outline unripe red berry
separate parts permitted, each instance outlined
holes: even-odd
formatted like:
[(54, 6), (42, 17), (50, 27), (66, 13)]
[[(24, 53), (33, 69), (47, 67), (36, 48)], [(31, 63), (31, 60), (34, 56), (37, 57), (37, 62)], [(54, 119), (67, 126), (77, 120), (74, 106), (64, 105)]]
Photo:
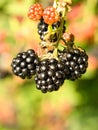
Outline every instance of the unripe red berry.
[(59, 20), (59, 16), (55, 8), (51, 6), (50, 6), (46, 8), (43, 13), (43, 17), (44, 21), (48, 24), (53, 24), (53, 23), (58, 21)]
[(41, 19), (43, 13), (43, 9), (41, 4), (35, 4), (31, 6), (28, 13), (28, 16), (30, 19), (35, 21)]
[(67, 42), (73, 42), (74, 40), (74, 35), (72, 33), (68, 33), (66, 31), (63, 35), (63, 39)]

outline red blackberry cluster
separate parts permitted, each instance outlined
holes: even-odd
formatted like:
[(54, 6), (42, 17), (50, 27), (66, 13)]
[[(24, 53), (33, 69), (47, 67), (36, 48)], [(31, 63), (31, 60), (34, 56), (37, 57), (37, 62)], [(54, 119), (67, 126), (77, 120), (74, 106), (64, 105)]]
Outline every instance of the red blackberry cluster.
[(65, 65), (63, 65), (55, 59), (53, 58), (49, 59), (46, 59), (41, 61), (39, 66), (37, 66), (36, 71), (36, 75), (35, 79), (37, 86), (36, 84), (37, 89), (39, 89), (44, 93), (48, 92), (46, 91), (50, 92), (58, 90), (60, 86), (64, 83), (65, 77), (65, 73), (63, 72), (64, 66)]
[(18, 76), (22, 78), (23, 79), (27, 78), (26, 77), (30, 79), (31, 77), (32, 79), (32, 77), (36, 72), (36, 65), (40, 64), (39, 63), (39, 59), (37, 55), (38, 54), (35, 54), (34, 50), (30, 49), (25, 52), (18, 53), (16, 57), (14, 58), (13, 59), (11, 65), (13, 73)]
[(44, 19), (45, 23), (49, 24), (49, 25), (54, 23), (55, 22), (59, 21), (60, 18), (58, 13), (56, 9), (57, 8), (55, 8), (51, 6), (47, 7), (44, 9), (43, 8), (41, 4), (36, 4), (32, 5), (29, 9), (28, 13), (28, 17), (32, 20), (37, 21), (35, 20), (40, 20), (42, 17)]
[(85, 73), (88, 66), (88, 57), (85, 51), (80, 48), (73, 48), (69, 50), (65, 48), (62, 52), (59, 53), (59, 57), (60, 61), (61, 61), (63, 62), (65, 66), (65, 70), (64, 71), (66, 74), (66, 78), (71, 80), (75, 80), (79, 78), (80, 76), (81, 78), (81, 75)]

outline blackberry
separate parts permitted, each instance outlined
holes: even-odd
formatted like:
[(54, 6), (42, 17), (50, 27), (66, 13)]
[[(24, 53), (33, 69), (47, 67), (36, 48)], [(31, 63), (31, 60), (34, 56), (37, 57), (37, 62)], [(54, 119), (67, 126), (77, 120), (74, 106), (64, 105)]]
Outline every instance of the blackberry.
[(74, 42), (74, 35), (71, 33), (67, 33), (66, 31), (63, 35), (63, 39), (67, 42)]
[[(40, 35), (40, 39), (43, 41), (47, 40), (45, 38), (45, 36), (48, 32), (48, 26), (50, 26), (46, 23), (45, 23), (43, 19), (41, 19), (38, 25), (38, 34)], [(56, 42), (59, 34), (57, 30), (60, 26), (60, 21), (58, 21), (56, 22), (51, 25), (52, 27), (52, 31), (56, 31), (54, 33), (50, 34), (49, 38), (47, 39), (51, 42)], [(65, 23), (64, 21), (63, 32), (65, 32)]]
[(23, 79), (27, 78), (26, 77), (30, 79), (35, 74), (36, 70), (36, 65), (40, 64), (39, 63), (39, 59), (37, 55), (34, 50), (30, 49), (25, 52), (18, 53), (16, 57), (14, 58), (13, 59), (11, 65), (13, 73), (18, 76), (22, 78)]
[(37, 21), (35, 20), (40, 20), (43, 14), (43, 8), (41, 4), (36, 4), (32, 5), (29, 9), (28, 13), (28, 17), (32, 20)]
[(77, 48), (73, 48), (72, 50), (68, 50), (66, 47), (62, 52), (59, 52), (59, 57), (60, 61), (64, 63), (65, 66), (64, 71), (66, 75), (66, 79), (75, 80), (79, 78), (80, 76), (81, 78), (81, 75), (85, 73), (88, 66), (88, 57), (85, 51), (81, 49)]
[(35, 80), (37, 89), (40, 89), (43, 93), (50, 92), (58, 90), (60, 86), (64, 83), (65, 77), (65, 75), (63, 71), (64, 66), (65, 65), (60, 63), (60, 62), (53, 58), (49, 59), (45, 59), (40, 62), (40, 66), (39, 64), (36, 68), (36, 73)]
[(58, 21), (60, 18), (58, 12), (57, 14), (56, 8), (55, 8), (51, 6), (50, 6), (46, 8), (43, 13), (43, 17), (44, 21), (48, 24), (53, 24), (53, 23)]
[(45, 35), (48, 31), (48, 24), (45, 23), (43, 19), (41, 19), (38, 25), (38, 34), (40, 35), (40, 39), (44, 41), (45, 40), (44, 37)]

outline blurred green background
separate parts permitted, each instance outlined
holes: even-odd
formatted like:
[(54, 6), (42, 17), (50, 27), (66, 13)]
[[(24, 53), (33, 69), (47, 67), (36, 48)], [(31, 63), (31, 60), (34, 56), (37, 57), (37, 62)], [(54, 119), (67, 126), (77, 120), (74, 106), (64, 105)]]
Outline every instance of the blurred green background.
[[(68, 32), (72, 32), (75, 36), (75, 41), (77, 45), (84, 48), (87, 52), (89, 56), (89, 65), (86, 74), (82, 76), (83, 77), (76, 81), (65, 81), (64, 85), (60, 89), (59, 91), (51, 93), (44, 94), (37, 90), (34, 83), (33, 79), (24, 81), (17, 77), (12, 74), (10, 65), (12, 59), (19, 51), (24, 50), (31, 48), (35, 49), (39, 54), (40, 52), (39, 46), (38, 44), (40, 40), (37, 31), (37, 23), (33, 22), (28, 19), (27, 14), (29, 7), (36, 1), (32, 0), (0, 0), (0, 130), (98, 130), (98, 0), (73, 0), (72, 11), (69, 13), (67, 15), (66, 27)], [(37, 2), (41, 2), (43, 5), (45, 7), (52, 4), (53, 0), (47, 1), (42, 1), (37, 0)]]

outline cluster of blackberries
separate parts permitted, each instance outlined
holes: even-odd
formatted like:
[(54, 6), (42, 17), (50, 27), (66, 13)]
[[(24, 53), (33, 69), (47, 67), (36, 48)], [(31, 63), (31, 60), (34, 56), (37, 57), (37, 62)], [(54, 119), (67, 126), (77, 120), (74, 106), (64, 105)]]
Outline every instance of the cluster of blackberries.
[(39, 63), (39, 59), (37, 55), (34, 50), (30, 49), (25, 52), (18, 53), (16, 57), (14, 58), (13, 59), (11, 65), (13, 73), (18, 76), (22, 78), (22, 79), (29, 78), (29, 79), (33, 77), (32, 76), (36, 73), (36, 65), (40, 64)]
[[(48, 30), (49, 24), (45, 23), (44, 20), (45, 19), (41, 19), (38, 24), (38, 34), (40, 35), (40, 39), (43, 41), (47, 40), (45, 39), (45, 35), (48, 34)], [(58, 38), (59, 33), (58, 32), (60, 31), (56, 31), (59, 29), (60, 25), (60, 21), (58, 21), (56, 22), (51, 25), (51, 30), (52, 28), (51, 34), (50, 34), (48, 39), (46, 39), (50, 41), (48, 42), (56, 42)], [(65, 22), (64, 20), (63, 31), (64, 33), (65, 31)]]
[[(82, 76), (81, 75), (85, 73), (88, 65), (88, 57), (85, 51), (80, 48), (74, 46), (74, 35), (70, 33), (65, 32), (65, 21), (60, 14), (61, 13), (62, 15), (63, 11), (61, 11), (58, 13), (56, 8), (52, 7), (48, 7), (44, 10), (42, 6), (39, 4), (35, 4), (29, 8), (28, 17), (32, 20), (39, 20), (38, 27), (38, 33), (40, 36), (41, 42), (40, 47), (41, 45), (41, 49), (45, 49), (46, 53), (42, 56), (39, 58), (37, 54), (36, 54), (34, 50), (30, 49), (25, 52), (18, 53), (17, 55), (12, 61), (11, 65), (13, 73), (23, 79), (28, 78), (29, 80), (33, 76), (35, 75), (36, 88), (42, 91), (43, 93), (55, 91), (59, 89), (63, 84), (65, 79), (71, 80), (75, 80)], [(57, 49), (60, 43), (60, 40), (63, 40), (64, 44), (64, 46), (63, 51)], [(59, 7), (63, 7), (59, 5), (58, 3)], [(67, 4), (65, 4), (67, 9)]]
[(63, 70), (64, 69), (64, 65), (63, 65), (55, 59), (53, 58), (49, 59), (45, 59), (40, 62), (39, 66), (37, 66), (36, 71), (36, 75), (35, 79), (37, 86), (36, 84), (37, 89), (39, 89), (44, 93), (48, 92), (46, 91), (50, 92), (58, 90), (60, 86), (64, 83), (65, 78), (65, 74)]
[(30, 49), (25, 52), (18, 53), (16, 57), (14, 58), (13, 59), (11, 64), (13, 73), (18, 76), (22, 78), (22, 79), (29, 78), (29, 80), (33, 76), (35, 75), (36, 88), (42, 91), (43, 93), (55, 91), (59, 89), (63, 84), (65, 79), (74, 80), (78, 79), (81, 75), (85, 73), (88, 65), (88, 57), (85, 51), (80, 48), (74, 48), (68, 49), (67, 47), (62, 51), (58, 51), (58, 60), (54, 58), (48, 58), (41, 60), (40, 59), (37, 55), (34, 50)]
[(74, 80), (78, 79), (81, 75), (85, 73), (88, 66), (88, 57), (85, 51), (80, 48), (81, 49), (77, 48), (73, 48), (69, 50), (65, 48), (62, 52), (59, 52), (59, 57), (60, 61), (62, 61), (64, 63), (67, 74), (66, 72), (66, 79)]

